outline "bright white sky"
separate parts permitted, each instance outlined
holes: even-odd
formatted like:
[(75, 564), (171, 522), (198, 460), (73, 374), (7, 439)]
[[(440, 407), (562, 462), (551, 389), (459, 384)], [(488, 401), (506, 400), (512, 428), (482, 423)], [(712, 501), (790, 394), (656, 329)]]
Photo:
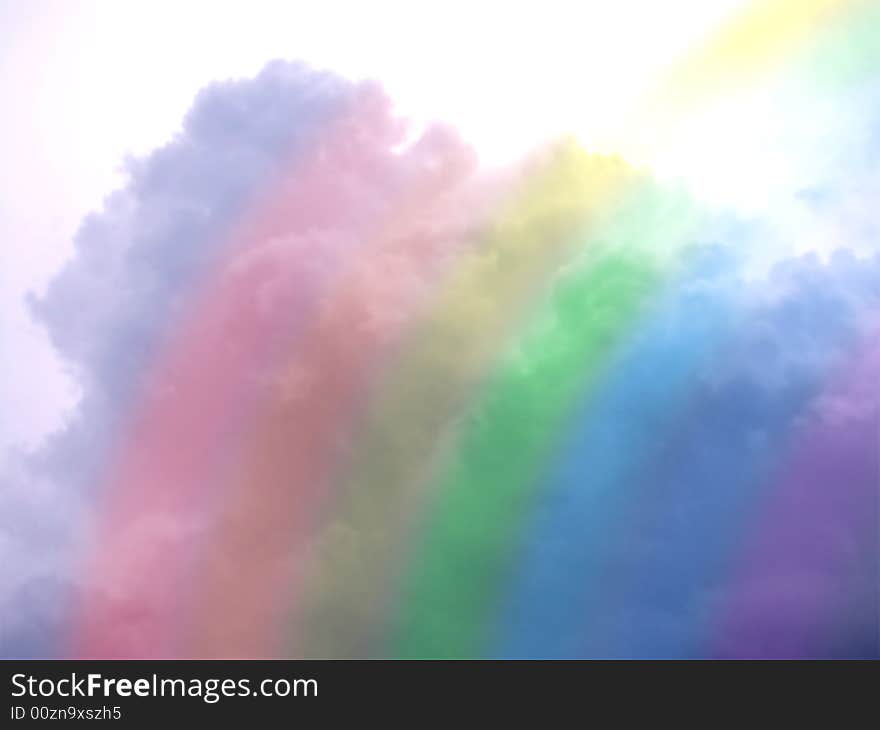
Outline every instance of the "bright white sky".
[(454, 122), (488, 162), (500, 162), (560, 131), (576, 131), (589, 146), (608, 147), (627, 112), (675, 58), (743, 4), (742, 0), (653, 0), (497, 2), (312, 0), (305, 2), (130, 0), (0, 0), (0, 211), (0, 348), (0, 409), (5, 415), (0, 427), (0, 453), (9, 444), (32, 446), (75, 404), (76, 393), (40, 329), (29, 320), (23, 302), (27, 291), (39, 292), (71, 252), (71, 238), (79, 222), (119, 182), (118, 165), (127, 153), (143, 154), (172, 136), (198, 89), (215, 79), (253, 75), (271, 58), (299, 58), (353, 77), (376, 77), (386, 86), (403, 114), (418, 119), (442, 118)]

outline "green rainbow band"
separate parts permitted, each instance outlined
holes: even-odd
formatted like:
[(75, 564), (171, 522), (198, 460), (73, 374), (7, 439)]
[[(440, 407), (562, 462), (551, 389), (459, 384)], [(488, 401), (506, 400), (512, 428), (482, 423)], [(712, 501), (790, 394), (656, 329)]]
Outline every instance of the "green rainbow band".
[(431, 482), (429, 473), (442, 454), (449, 430), (506, 346), (511, 333), (560, 268), (585, 241), (585, 231), (601, 230), (635, 177), (631, 169), (616, 159), (588, 155), (571, 142), (557, 147), (505, 209), (472, 256), (468, 257), (416, 325), (380, 382), (360, 429), (361, 434), (341, 481), (334, 519), (318, 538), (309, 605), (305, 608), (306, 642), (296, 652), (306, 656), (373, 656), (379, 649), (393, 591), (413, 525), (413, 515), (419, 513)]
[(502, 362), (491, 383), (467, 420), (454, 459), (429, 491), (436, 495), (422, 542), (403, 585), (397, 627), (392, 633), (390, 653), (404, 657), (463, 657), (484, 655), (487, 632), (526, 518), (535, 497), (540, 475), (576, 403), (599, 377), (615, 348), (639, 320), (647, 304), (668, 280), (698, 221), (687, 209), (687, 202), (660, 195), (650, 186), (631, 195), (601, 234), (603, 245), (593, 247), (559, 282), (544, 308), (537, 313), (515, 351)]

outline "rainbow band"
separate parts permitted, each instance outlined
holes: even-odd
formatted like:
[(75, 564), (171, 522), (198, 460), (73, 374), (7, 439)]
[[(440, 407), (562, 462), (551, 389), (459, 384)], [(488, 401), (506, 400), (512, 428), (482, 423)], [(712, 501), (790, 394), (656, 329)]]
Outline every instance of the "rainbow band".
[[(342, 443), (350, 434), (378, 369), (398, 344), (406, 318), (364, 325), (365, 315), (378, 301), (395, 312), (409, 312), (419, 309), (424, 280), (433, 280), (448, 264), (452, 240), (420, 227), (436, 210), (469, 169), (469, 161), (453, 157), (442, 136), (433, 141), (434, 150), (419, 149), (420, 154), (430, 154), (437, 171), (414, 181), (373, 232), (362, 233), (360, 264), (352, 264), (343, 272), (338, 272), (325, 297), (326, 305), (319, 311), (291, 350), (274, 399), (261, 417), (223, 509), (211, 531), (210, 553), (205, 555), (194, 581), (191, 612), (194, 617), (185, 651), (202, 656), (233, 652), (236, 656), (271, 655), (282, 643), (278, 635), (288, 604), (297, 600), (313, 524), (329, 491), (329, 482)], [(250, 600), (238, 603), (223, 598), (242, 591)], [(388, 278), (390, 267), (397, 267), (397, 276)], [(407, 272), (421, 276), (415, 281)]]
[[(584, 637), (590, 624), (589, 603), (602, 597), (605, 576), (603, 557), (621, 522), (621, 514), (637, 496), (632, 493), (633, 479), (677, 420), (696, 374), (716, 353), (735, 319), (734, 294), (716, 280), (729, 260), (711, 249), (692, 260), (629, 343), (614, 358), (601, 382), (579, 405), (572, 430), (541, 484), (542, 503), (531, 517), (518, 550), (516, 575), (512, 576), (501, 618), (493, 633), (494, 645), (489, 649), (507, 657), (572, 657), (584, 652)], [(711, 280), (711, 287), (699, 285)]]
[[(358, 239), (345, 231), (324, 240), (319, 259), (324, 267), (315, 269), (316, 258), (292, 247), (292, 255), (278, 256), (270, 243), (280, 235), (294, 237), (336, 222), (340, 210), (347, 211), (346, 224), (357, 230), (371, 227), (386, 214), (387, 201), (399, 195), (408, 181), (388, 176), (387, 162), (364, 153), (350, 143), (358, 127), (371, 128), (374, 134), (396, 135), (382, 119), (382, 102), (369, 87), (358, 89), (346, 103), (331, 109), (295, 141), (280, 172), (266, 183), (271, 193), (247, 207), (231, 234), (216, 244), (221, 252), (188, 302), (187, 318), (162, 346), (131, 420), (131, 428), (118, 449), (101, 488), (109, 497), (84, 573), (89, 579), (75, 621), (73, 654), (95, 656), (169, 656), (179, 651), (179, 636), (189, 582), (196, 556), (191, 546), (203, 534), (217, 498), (207, 487), (219, 481), (222, 492), (224, 473), (237, 461), (242, 438), (265, 405), (268, 394), (258, 374), (274, 375), (291, 341), (309, 320), (316, 299)], [(338, 184), (342, 174), (372, 183), (376, 196), (368, 198)], [(266, 270), (277, 270), (269, 312), (253, 282), (266, 280)]]
[[(367, 94), (316, 123), (264, 201), (258, 202), (220, 248), (177, 331), (170, 334), (104, 482), (110, 500), (84, 573), (88, 581), (74, 630), (74, 654), (94, 656), (262, 656), (294, 653), (309, 656), (680, 656), (867, 652), (865, 607), (877, 607), (863, 576), (876, 574), (876, 555), (865, 542), (877, 527), (877, 514), (858, 514), (876, 484), (876, 332), (865, 341), (853, 328), (858, 314), (842, 306), (810, 336), (827, 353), (858, 352), (851, 369), (838, 377), (839, 357), (830, 357), (765, 392), (736, 373), (738, 348), (795, 304), (751, 302), (719, 281), (719, 269), (738, 271), (747, 255), (697, 247), (719, 229), (684, 198), (662, 191), (618, 160), (593, 156), (565, 143), (534, 163), (488, 225), (471, 208), (460, 146), (428, 137), (404, 164), (392, 154), (373, 156), (355, 141), (375, 125), (388, 151), (397, 134)], [(810, 70), (809, 81), (841, 89), (876, 69), (880, 15), (872, 3), (777, 0), (759, 5), (677, 69), (653, 99), (676, 111), (796, 61)], [(855, 567), (841, 551), (808, 564), (823, 577), (812, 612), (768, 640), (761, 610), (768, 582), (804, 567), (805, 536), (819, 535), (829, 514), (854, 535)], [(812, 418), (824, 398), (867, 402), (864, 413)], [(268, 306), (253, 295), (263, 266), (280, 272)], [(275, 236), (296, 234), (314, 246), (318, 230), (316, 251), (265, 245)], [(463, 228), (435, 230), (432, 221), (463, 208)], [(732, 586), (731, 600), (711, 599), (720, 586)], [(847, 477), (847, 489), (828, 491), (838, 474)], [(818, 307), (804, 316), (818, 322), (827, 313)], [(793, 592), (791, 612), (804, 602)]]
[[(880, 556), (877, 543), (880, 507), (876, 500), (880, 467), (877, 460), (877, 435), (880, 431), (880, 404), (877, 387), (877, 374), (880, 370), (880, 330), (876, 329), (863, 350), (855, 355), (819, 400), (814, 425), (796, 446), (774, 484), (764, 513), (749, 535), (731, 579), (735, 588), (712, 628), (712, 653), (721, 657), (754, 658), (774, 657), (807, 658), (816, 656), (876, 658), (860, 629), (875, 625), (874, 649), (880, 645), (880, 629), (876, 623), (877, 584)], [(839, 410), (839, 403), (859, 404), (856, 410)], [(768, 606), (779, 619), (768, 625)]]
[[(429, 522), (404, 587), (403, 610), (392, 653), (407, 656), (477, 656), (484, 653), (487, 625), (497, 609), (499, 589), (528, 514), (537, 497), (537, 476), (557, 442), (573, 404), (605, 368), (613, 351), (675, 268), (674, 261), (693, 236), (695, 226), (686, 204), (672, 204), (652, 190), (638, 190), (620, 205), (596, 241), (585, 240), (586, 255), (568, 267), (556, 285), (548, 304), (539, 312), (511, 356), (502, 363), (468, 419), (452, 461), (431, 492), (437, 495), (430, 511)], [(644, 231), (633, 230), (633, 221), (641, 221)]]
[(672, 68), (652, 98), (651, 104), (690, 105), (796, 66), (798, 75), (826, 87), (835, 88), (857, 81), (874, 72), (880, 56), (880, 50), (874, 40), (876, 29), (880, 23), (880, 8), (871, 0), (756, 0), (752, 5)]
[(444, 288), (443, 295), (417, 324), (395, 361), (388, 366), (361, 428), (362, 434), (340, 489), (340, 501), (331, 523), (321, 540), (303, 653), (310, 656), (370, 656), (380, 650), (390, 589), (413, 527), (412, 518), (422, 507), (429, 474), (448, 429), (502, 351), (513, 328), (558, 269), (584, 239), (583, 230), (601, 229), (625, 190), (632, 173), (617, 161), (588, 156), (570, 143), (553, 151), (551, 160), (540, 167), (478, 247)]
[[(614, 587), (591, 610), (601, 607), (603, 615), (620, 617), (616, 623), (595, 628), (572, 651), (593, 656), (636, 657), (690, 657), (703, 655), (712, 633), (711, 602), (705, 597), (727, 583), (740, 539), (773, 490), (772, 478), (778, 456), (796, 435), (795, 425), (816, 398), (833, 357), (777, 385), (772, 395), (749, 383), (740, 384), (735, 373), (726, 373), (722, 365), (709, 381), (731, 378), (727, 386), (695, 388), (688, 412), (641, 474), (641, 492), (632, 492), (630, 507), (619, 518), (640, 536), (634, 545), (611, 541), (609, 564), (614, 564)], [(802, 337), (821, 337), (825, 351), (831, 353), (854, 346), (850, 319), (842, 316), (820, 333), (802, 332)], [(593, 612), (584, 604), (580, 618), (589, 627)], [(734, 353), (721, 351), (720, 359), (737, 363)], [(750, 324), (746, 325), (739, 337), (755, 336)], [(746, 322), (762, 320), (753, 312)], [(725, 349), (737, 346), (734, 338)], [(754, 424), (760, 424), (760, 433), (754, 432)]]

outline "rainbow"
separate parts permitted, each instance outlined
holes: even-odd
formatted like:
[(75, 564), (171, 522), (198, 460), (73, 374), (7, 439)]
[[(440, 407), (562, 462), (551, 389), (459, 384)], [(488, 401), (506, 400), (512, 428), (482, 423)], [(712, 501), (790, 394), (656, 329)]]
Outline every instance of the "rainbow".
[[(569, 139), (538, 152), (512, 174), (486, 177), (452, 130), (433, 127), (407, 146), (375, 87), (363, 85), (347, 104), (318, 116), (223, 232), (182, 307), (167, 314), (174, 324), (159, 338), (95, 487), (101, 507), (82, 557), (67, 654), (80, 657), (608, 657), (877, 656), (878, 482), (880, 255), (789, 259), (756, 277), (748, 266), (766, 251), (760, 224), (706, 208), (681, 188), (660, 182), (616, 157), (591, 154)], [(675, 68), (648, 104), (678, 114), (731, 87), (782, 75), (816, 94), (849, 94), (876, 73), (877, 8), (872, 3), (780, 0), (758, 4)], [(370, 197), (352, 195), (351, 180), (365, 181)], [(377, 139), (395, 152), (373, 155)]]

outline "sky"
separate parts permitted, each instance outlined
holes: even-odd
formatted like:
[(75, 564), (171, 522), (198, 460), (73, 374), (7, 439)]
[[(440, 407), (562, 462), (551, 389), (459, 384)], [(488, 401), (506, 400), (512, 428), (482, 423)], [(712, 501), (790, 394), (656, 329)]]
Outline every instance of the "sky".
[[(691, 0), (645, 4), (630, 0), (614, 3), (444, 3), (442, 13), (434, 3), (388, 2), (151, 2), (15, 1), (0, 1), (0, 100), (15, 112), (0, 119), (0, 152), (6, 171), (0, 184), (0, 237), (4, 241), (2, 275), (3, 344), (5, 355), (1, 410), (18, 414), (0, 430), (0, 444), (31, 448), (53, 429), (76, 402), (78, 390), (27, 311), (27, 294), (42, 292), (51, 276), (71, 256), (73, 235), (87, 212), (100, 208), (103, 198), (121, 184), (120, 168), (128, 156), (144, 155), (173, 136), (197, 91), (211, 81), (253, 75), (271, 58), (301, 59), (352, 78), (379, 78), (401, 111), (415, 125), (430, 119), (451, 119), (489, 164), (509, 160), (551, 135), (575, 130), (596, 147), (607, 146), (615, 126), (650, 84), (696, 38), (728, 16), (741, 2), (704, 3)], [(521, 103), (527, 87), (530, 103)]]
[(0, 488), (0, 653), (67, 655), (431, 655), (464, 656), (790, 654), (849, 656), (877, 652), (873, 490), (878, 481), (869, 436), (880, 412), (874, 382), (880, 307), (880, 228), (877, 217), (880, 93), (872, 31), (880, 15), (867, 0), (696, 0), (593, 2), (359, 2), (0, 0), (0, 104), (13, 112), (0, 115)]

